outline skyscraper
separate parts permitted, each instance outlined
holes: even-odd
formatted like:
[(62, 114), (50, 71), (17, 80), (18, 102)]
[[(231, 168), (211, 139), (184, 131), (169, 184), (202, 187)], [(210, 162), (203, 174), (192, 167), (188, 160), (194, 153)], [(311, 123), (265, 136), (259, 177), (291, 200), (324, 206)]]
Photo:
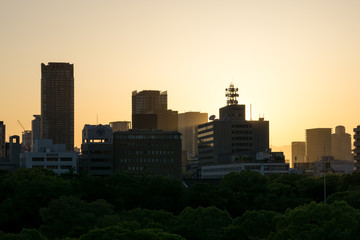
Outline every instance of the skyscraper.
[(43, 139), (52, 139), (54, 144), (65, 144), (68, 151), (74, 149), (74, 85), (73, 64), (65, 63), (49, 63), (46, 65), (42, 63), (41, 68), (42, 75), (41, 78), (41, 123), (40, 130), (41, 128), (40, 137)]
[(167, 91), (162, 92), (155, 90), (145, 90), (140, 92), (134, 91), (132, 93), (132, 125), (133, 129), (161, 129), (165, 131), (178, 131), (178, 112), (167, 109)]

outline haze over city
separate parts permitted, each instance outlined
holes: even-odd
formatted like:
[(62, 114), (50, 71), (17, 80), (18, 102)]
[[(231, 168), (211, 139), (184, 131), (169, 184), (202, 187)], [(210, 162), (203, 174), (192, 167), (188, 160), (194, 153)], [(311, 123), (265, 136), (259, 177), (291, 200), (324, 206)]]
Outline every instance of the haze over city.
[(359, 62), (360, 50), (359, 1), (303, 1), (299, 2), (279, 1), (88, 1), (14, 1), (2, 0), (0, 4), (1, 52), (0, 63), (2, 67), (0, 77), (2, 86), (0, 119), (7, 125), (7, 138), (13, 134), (21, 135), (22, 129), (17, 120), (30, 130), (33, 114), (40, 114), (40, 93), (41, 63), (54, 62), (68, 62), (74, 64), (75, 90), (75, 146), (80, 146), (83, 124), (107, 123), (119, 120), (131, 121), (131, 92), (135, 90), (155, 89), (168, 92), (169, 108), (180, 112), (199, 111), (219, 116), (218, 109), (226, 104), (225, 89), (232, 81), (239, 89), (239, 103), (247, 105), (247, 119), (250, 119), (250, 104), (252, 104), (252, 119), (258, 119), (259, 115), (270, 121), (270, 144), (274, 146), (290, 145), (291, 141), (304, 140), (306, 128), (345, 126), (348, 133), (359, 124), (359, 115), (356, 111), (360, 75)]

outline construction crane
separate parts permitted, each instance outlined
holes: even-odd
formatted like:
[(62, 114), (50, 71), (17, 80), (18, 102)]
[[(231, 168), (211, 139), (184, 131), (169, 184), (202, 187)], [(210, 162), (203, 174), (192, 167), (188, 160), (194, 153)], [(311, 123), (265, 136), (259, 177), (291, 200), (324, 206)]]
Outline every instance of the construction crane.
[(17, 120), (21, 127), (22, 127), (23, 131), (23, 133), (26, 131), (24, 127), (19, 120)]

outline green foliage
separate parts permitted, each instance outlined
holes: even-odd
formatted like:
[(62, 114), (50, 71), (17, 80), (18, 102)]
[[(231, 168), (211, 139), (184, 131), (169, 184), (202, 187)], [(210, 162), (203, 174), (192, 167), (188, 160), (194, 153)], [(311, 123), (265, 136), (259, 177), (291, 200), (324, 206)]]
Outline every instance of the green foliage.
[(2, 232), (0, 232), (0, 239), (3, 240), (46, 240), (46, 239), (38, 230), (34, 229), (23, 229), (19, 234), (15, 234), (11, 233), (6, 234)]
[(40, 210), (40, 214), (43, 220), (44, 225), (41, 226), (41, 230), (50, 238), (70, 237), (78, 237), (92, 229), (95, 225), (98, 219), (99, 218), (104, 216), (113, 214), (113, 207), (104, 200), (97, 200), (89, 204), (76, 197), (70, 196), (64, 196), (50, 202), (48, 207)]
[(360, 225), (359, 221), (360, 217), (360, 211), (350, 207), (347, 203), (342, 201), (343, 202), (335, 202), (330, 205), (329, 204), (317, 203), (313, 202), (309, 204), (292, 209), (288, 209), (284, 215), (280, 215), (274, 218), (277, 224), (277, 229), (276, 233), (271, 233), (270, 238), (272, 240), (287, 239), (315, 239), (319, 240), (324, 239), (357, 239), (360, 233)]
[(276, 232), (276, 225), (273, 219), (280, 214), (275, 212), (262, 210), (256, 211), (246, 211), (241, 217), (237, 218), (233, 221), (233, 225), (227, 228), (225, 236), (222, 238), (227, 240), (234, 239), (248, 239), (252, 238), (261, 239), (265, 238), (272, 232)]
[(128, 240), (185, 240), (181, 236), (174, 234), (168, 233), (158, 229), (136, 229), (132, 230), (125, 228), (121, 226), (111, 226), (111, 227), (100, 229), (96, 229), (92, 230), (88, 233), (80, 237), (79, 240), (111, 240), (115, 239)]
[(211, 240), (215, 240), (220, 239), (224, 232), (225, 228), (232, 223), (232, 219), (229, 214), (225, 211), (220, 210), (215, 207), (201, 208), (193, 209), (187, 206), (177, 217), (173, 224), (172, 223), (173, 228), (172, 232), (176, 233), (182, 236), (188, 240), (197, 239)]
[(121, 215), (121, 219), (125, 221), (134, 221), (139, 223), (142, 229), (143, 228), (158, 228), (163, 230), (168, 231), (171, 223), (175, 220), (175, 216), (171, 213), (163, 210), (156, 210), (144, 209), (136, 208), (136, 209), (123, 212)]
[(41, 218), (39, 216), (39, 209), (46, 206), (50, 200), (57, 198), (63, 195), (69, 194), (72, 190), (69, 182), (54, 174), (54, 172), (49, 170), (37, 168), (38, 169), (20, 169), (9, 175), (4, 179), (2, 179), (2, 185), (0, 191), (5, 193), (3, 196), (4, 200), (0, 204), (0, 228), (9, 232), (18, 232), (23, 228), (38, 228), (41, 222)]

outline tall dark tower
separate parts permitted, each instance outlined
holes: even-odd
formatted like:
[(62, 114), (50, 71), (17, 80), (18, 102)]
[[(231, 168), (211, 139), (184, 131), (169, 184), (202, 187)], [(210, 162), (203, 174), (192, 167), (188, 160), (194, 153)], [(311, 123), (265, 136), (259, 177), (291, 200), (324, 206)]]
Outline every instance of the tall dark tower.
[(42, 75), (41, 78), (41, 116), (40, 137), (43, 139), (52, 139), (55, 144), (66, 144), (66, 150), (74, 150), (74, 85), (73, 64), (65, 63), (49, 63), (46, 65), (42, 63), (41, 68)]

